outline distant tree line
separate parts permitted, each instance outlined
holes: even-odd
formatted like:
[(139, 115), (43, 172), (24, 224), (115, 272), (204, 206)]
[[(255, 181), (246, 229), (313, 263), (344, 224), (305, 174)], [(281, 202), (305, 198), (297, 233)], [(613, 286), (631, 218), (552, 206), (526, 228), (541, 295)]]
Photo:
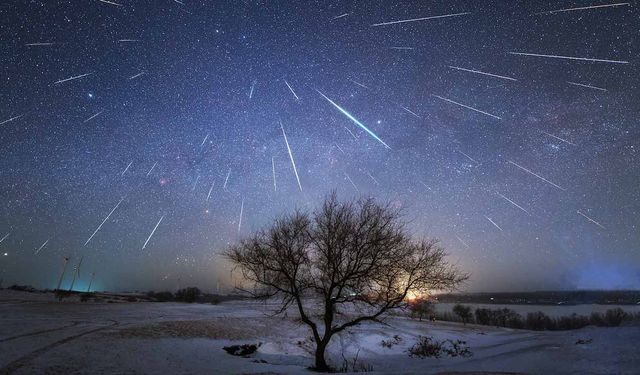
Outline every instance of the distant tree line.
[(217, 304), (224, 301), (241, 299), (245, 297), (234, 295), (223, 295), (204, 293), (197, 287), (188, 287), (177, 290), (175, 293), (168, 291), (159, 291), (161, 292), (149, 291), (146, 296), (157, 302), (174, 302), (197, 303), (204, 303)]
[(541, 311), (528, 313), (524, 316), (511, 309), (505, 308), (498, 309), (478, 308), (473, 312), (470, 306), (456, 304), (450, 312), (436, 312), (433, 303), (427, 300), (422, 299), (414, 301), (410, 304), (410, 312), (412, 318), (448, 321), (476, 324), (517, 329), (540, 330), (567, 330), (583, 328), (590, 325), (602, 327), (616, 327), (627, 321), (640, 321), (640, 313), (630, 314), (619, 308), (609, 309), (604, 313), (594, 312), (589, 316), (574, 314), (556, 317), (548, 315)]

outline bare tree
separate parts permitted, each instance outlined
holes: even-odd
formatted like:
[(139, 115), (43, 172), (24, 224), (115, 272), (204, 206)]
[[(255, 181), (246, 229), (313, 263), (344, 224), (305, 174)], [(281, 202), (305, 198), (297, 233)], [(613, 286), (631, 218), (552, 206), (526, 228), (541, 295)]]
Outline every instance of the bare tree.
[(228, 249), (226, 255), (241, 271), (249, 286), (244, 290), (257, 298), (282, 297), (280, 314), (293, 305), (303, 322), (311, 328), (316, 347), (314, 368), (318, 371), (331, 371), (325, 357), (325, 351), (333, 335), (366, 321), (377, 321), (390, 310), (403, 307), (408, 294), (425, 294), (435, 290), (452, 289), (468, 277), (446, 261), (444, 250), (433, 240), (413, 241), (400, 218), (399, 212), (388, 206), (377, 204), (373, 199), (345, 202), (339, 202), (334, 193), (327, 197), (321, 208), (312, 214), (297, 211), (276, 220), (272, 226)]

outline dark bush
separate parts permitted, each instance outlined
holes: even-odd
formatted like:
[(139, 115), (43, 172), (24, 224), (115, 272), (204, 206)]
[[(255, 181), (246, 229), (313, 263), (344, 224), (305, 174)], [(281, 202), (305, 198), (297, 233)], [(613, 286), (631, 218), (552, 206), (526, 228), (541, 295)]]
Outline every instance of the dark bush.
[(412, 346), (408, 351), (411, 357), (428, 358), (432, 357), (435, 358), (440, 358), (443, 353), (451, 357), (458, 357), (456, 356), (468, 357), (473, 355), (465, 341), (457, 340), (456, 341), (450, 340), (438, 341), (431, 338), (430, 337), (420, 336), (417, 343)]
[(241, 345), (234, 345), (223, 347), (223, 349), (229, 354), (236, 356), (242, 356), (244, 357), (249, 356), (255, 352), (256, 352), (260, 344), (256, 345), (257, 344), (245, 344)]
[(88, 299), (95, 298), (95, 294), (93, 293), (82, 293), (80, 296), (80, 301), (82, 302), (86, 302), (90, 300)]
[(620, 307), (615, 309), (610, 309), (606, 311), (605, 315), (605, 319), (606, 325), (611, 327), (618, 326), (624, 321), (627, 316), (627, 315), (624, 310), (623, 311)]
[(168, 291), (156, 292), (152, 291), (147, 293), (147, 296), (158, 302), (163, 302), (174, 301), (175, 299), (174, 294)]
[(57, 289), (54, 294), (56, 298), (60, 301), (61, 301), (65, 298), (67, 298), (73, 295), (74, 293), (71, 292), (66, 290)]
[(543, 330), (548, 329), (552, 325), (550, 317), (543, 312), (539, 311), (537, 312), (532, 312), (527, 314), (525, 322), (525, 328), (532, 330)]
[(475, 311), (475, 316), (476, 322), (477, 324), (486, 325), (490, 325), (491, 323), (491, 310), (484, 308), (477, 308)]
[(175, 300), (183, 302), (192, 303), (197, 301), (201, 294), (201, 292), (199, 288), (195, 287), (187, 287), (189, 288), (184, 288), (177, 291), (175, 295)]
[(592, 312), (590, 316), (590, 323), (593, 325), (603, 327), (601, 326), (606, 326), (606, 323), (605, 318), (602, 313), (594, 312)]
[(462, 305), (460, 304), (455, 304), (452, 310), (454, 314), (455, 314), (462, 320), (463, 324), (465, 324), (472, 319), (473, 316), (471, 312), (471, 307)]
[(16, 291), (22, 291), (31, 292), (35, 292), (36, 290), (36, 289), (29, 285), (19, 285), (13, 284), (15, 285), (11, 285), (8, 289)]

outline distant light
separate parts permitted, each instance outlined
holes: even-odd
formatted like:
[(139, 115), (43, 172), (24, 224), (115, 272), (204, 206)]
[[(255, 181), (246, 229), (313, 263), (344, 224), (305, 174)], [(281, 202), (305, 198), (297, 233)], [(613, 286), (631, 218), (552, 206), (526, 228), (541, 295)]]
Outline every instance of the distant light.
[(89, 93), (88, 96), (89, 98), (93, 98), (95, 96), (91, 93)]
[(8, 256), (8, 253), (5, 252), (4, 254), (3, 252), (3, 256)]

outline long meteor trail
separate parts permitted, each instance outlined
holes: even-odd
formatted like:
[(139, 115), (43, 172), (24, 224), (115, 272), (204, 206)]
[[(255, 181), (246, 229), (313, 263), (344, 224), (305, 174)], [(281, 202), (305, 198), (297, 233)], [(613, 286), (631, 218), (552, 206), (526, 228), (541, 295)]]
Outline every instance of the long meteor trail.
[(448, 66), (449, 68), (457, 70), (464, 71), (477, 74), (484, 75), (492, 77), (497, 78), (513, 81), (517, 81), (517, 79), (510, 77), (498, 75), (481, 71), (454, 66)]
[(498, 192), (496, 192), (498, 196), (499, 196), (513, 205), (519, 209), (523, 211), (528, 214), (530, 214), (528, 211), (513, 201), (502, 194)]
[(48, 239), (35, 251), (35, 255), (36, 255), (46, 246), (49, 241), (49, 239)]
[(395, 24), (422, 21), (434, 19), (453, 17), (466, 15), (470, 14), (469, 12), (465, 12), (463, 13), (457, 13), (425, 17), (409, 19), (393, 21), (379, 23), (373, 24), (370, 26), (375, 27)]
[(109, 218), (122, 202), (123, 200), (122, 198), (116, 205), (109, 213), (95, 230), (88, 239), (83, 246), (85, 246), (89, 243), (96, 233), (100, 230), (103, 225)]
[(54, 82), (54, 84), (58, 84), (82, 78), (90, 75), (94, 73), (85, 73), (87, 74), (83, 74), (76, 76), (71, 77)]
[(129, 169), (132, 164), (133, 161), (131, 161), (123, 171), (121, 174), (121, 176), (125, 176), (124, 175)]
[(244, 197), (242, 200), (240, 213), (239, 218), (238, 229), (238, 233), (240, 233), (241, 229), (243, 215), (244, 205)]
[(328, 101), (336, 108), (342, 113), (350, 119), (374, 138), (385, 146), (386, 148), (391, 149), (391, 147), (389, 146), (382, 140), (373, 132), (363, 124), (354, 117), (348, 112), (318, 90), (315, 90)]
[(214, 180), (211, 186), (210, 187), (210, 188), (207, 195), (206, 201), (209, 201), (210, 196), (215, 185), (215, 180)]
[(577, 210), (577, 213), (596, 225), (602, 228), (602, 229), (606, 229), (605, 227), (598, 222), (594, 220), (579, 210)]
[(489, 217), (485, 215), (484, 217), (490, 222), (498, 229), (501, 231), (503, 231), (503, 229)]
[(83, 121), (83, 123), (85, 123), (95, 118), (101, 114), (102, 114), (104, 110), (102, 110), (100, 111)]
[(544, 134), (568, 144), (576, 146), (574, 145), (577, 145), (567, 140), (554, 135), (544, 131), (540, 131)]
[(147, 176), (149, 176), (155, 167), (156, 167), (157, 163), (158, 162), (155, 162), (146, 175)]
[(282, 122), (280, 121), (281, 128), (283, 135), (287, 148), (291, 163), (295, 174), (300, 191), (303, 191), (300, 181), (297, 169), (293, 155), (286, 135)]
[(567, 81), (568, 84), (581, 87), (593, 89), (607, 92), (608, 90), (606, 89), (590, 85)]
[(596, 5), (580, 7), (560, 9), (548, 11), (538, 12), (540, 13), (534, 13), (534, 15), (549, 14), (577, 11), (584, 10), (589, 10), (593, 9), (613, 7), (628, 6), (631, 4), (629, 3), (614, 3), (612, 4), (608, 4)]
[(142, 249), (146, 249), (145, 248), (149, 241), (152, 237), (158, 227), (165, 216), (164, 214), (159, 220), (149, 236), (145, 242), (142, 248)]
[(569, 56), (557, 55), (540, 54), (519, 52), (507, 52), (513, 55), (528, 56), (548, 58), (562, 59), (583, 61), (598, 62), (610, 63), (621, 64), (627, 64), (630, 62), (626, 61), (605, 59), (590, 58)]
[(296, 100), (299, 100), (299, 98), (296, 94), (292, 87), (290, 85), (285, 79), (284, 81), (285, 83), (291, 92), (294, 96)]
[(274, 192), (278, 191), (277, 190), (276, 176), (275, 169), (275, 164), (274, 157), (272, 157), (272, 170), (273, 182)]
[(566, 189), (548, 180), (543, 177), (520, 165), (512, 161), (507, 161), (511, 164), (532, 175), (553, 186), (561, 190), (566, 191)]
[(0, 243), (2, 243), (12, 232), (12, 230), (11, 230), (0, 239)]
[(0, 125), (11, 122), (20, 118), (24, 116), (24, 114), (20, 114), (22, 115), (15, 116), (1, 122), (0, 121)]
[(491, 117), (497, 119), (501, 120), (501, 117), (492, 114), (475, 108), (469, 106), (452, 100), (447, 98), (442, 97), (434, 94), (431, 94), (435, 97), (448, 102), (462, 107)]

